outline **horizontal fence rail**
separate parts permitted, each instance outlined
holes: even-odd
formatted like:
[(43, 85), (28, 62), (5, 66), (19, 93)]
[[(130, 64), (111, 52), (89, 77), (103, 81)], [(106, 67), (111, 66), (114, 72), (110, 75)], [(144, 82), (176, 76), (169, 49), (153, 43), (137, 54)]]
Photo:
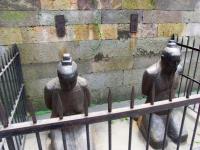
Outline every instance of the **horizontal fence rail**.
[(132, 110), (128, 107), (124, 108), (113, 109), (112, 112), (102, 111), (90, 113), (86, 118), (83, 114), (77, 115), (63, 117), (62, 121), (58, 118), (54, 118), (48, 119), (38, 120), (36, 124), (33, 125), (32, 121), (13, 124), (12, 124), (8, 127), (0, 130), (0, 138), (4, 138), (7, 137), (21, 134), (25, 134), (44, 131), (51, 129), (55, 129), (64, 127), (65, 126), (70, 126), (80, 124), (88, 124), (101, 122), (111, 120), (118, 119), (126, 117), (134, 117), (142, 115), (148, 113), (152, 113), (175, 108), (183, 106), (186, 106), (197, 103), (200, 103), (200, 94), (196, 94), (198, 95), (192, 95), (189, 99), (184, 97), (176, 98), (171, 102), (167, 100), (156, 102), (152, 105), (148, 103), (146, 104), (136, 105)]

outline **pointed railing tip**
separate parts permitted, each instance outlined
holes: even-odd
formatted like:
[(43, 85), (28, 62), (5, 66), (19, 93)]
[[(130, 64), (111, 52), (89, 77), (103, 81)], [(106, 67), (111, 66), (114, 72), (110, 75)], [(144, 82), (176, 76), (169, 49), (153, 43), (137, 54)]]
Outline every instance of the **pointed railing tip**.
[(109, 86), (108, 90), (109, 88), (107, 101), (108, 103), (108, 112), (111, 112), (112, 110), (112, 95), (110, 87)]
[(37, 119), (35, 114), (35, 110), (31, 101), (29, 100), (27, 100), (27, 102), (28, 106), (27, 104), (29, 114), (30, 114), (34, 125), (35, 124), (37, 123)]
[(130, 104), (130, 108), (134, 108), (135, 94), (135, 89), (133, 85), (132, 88), (131, 93), (131, 97), (130, 101), (131, 99)]
[(155, 97), (155, 82), (154, 80), (152, 87), (152, 91), (151, 95), (152, 93), (151, 98), (151, 105), (154, 105)]

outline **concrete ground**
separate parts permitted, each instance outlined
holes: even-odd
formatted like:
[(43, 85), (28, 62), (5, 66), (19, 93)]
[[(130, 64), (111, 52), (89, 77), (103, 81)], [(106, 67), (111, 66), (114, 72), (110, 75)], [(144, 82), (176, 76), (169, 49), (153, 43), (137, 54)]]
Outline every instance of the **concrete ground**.
[[(112, 150), (127, 150), (128, 148), (128, 140), (129, 122), (129, 118), (125, 118), (121, 119), (112, 121)], [(108, 150), (108, 123), (106, 122), (101, 122), (103, 123), (99, 123), (91, 125), (90, 126), (90, 130), (92, 133), (91, 141), (92, 139), (95, 144), (93, 146), (93, 150)], [(191, 142), (192, 133), (193, 133), (194, 126), (196, 115), (192, 110), (188, 109), (185, 122), (189, 135), (187, 142), (181, 144), (180, 149), (181, 150), (188, 150)], [(133, 121), (132, 142), (132, 149), (135, 150), (145, 150), (146, 143), (145, 140), (139, 130), (135, 121)], [(37, 142), (35, 137), (34, 134), (30, 134), (26, 136), (25, 145), (24, 149), (27, 150), (37, 150)], [(48, 132), (43, 132), (41, 133), (40, 133), (42, 141), (42, 145), (44, 150), (50, 150), (51, 146), (50, 145), (51, 141), (48, 137)], [(200, 148), (196, 149), (198, 147), (200, 147), (200, 122), (199, 120), (198, 128), (194, 142), (194, 144), (193, 148), (196, 150), (200, 150)], [(168, 150), (172, 150), (176, 149), (176, 144), (175, 144), (169, 139), (168, 138), (169, 141), (168, 146), (164, 149)], [(96, 106), (91, 108), (90, 111), (98, 111), (106, 108), (106, 105), (102, 105), (100, 106)], [(119, 103), (113, 104), (114, 108), (126, 106), (128, 105), (128, 102), (121, 102), (123, 103)], [(49, 114), (46, 115), (38, 117), (41, 119), (45, 118), (49, 118)], [(150, 147), (150, 150), (154, 149)]]

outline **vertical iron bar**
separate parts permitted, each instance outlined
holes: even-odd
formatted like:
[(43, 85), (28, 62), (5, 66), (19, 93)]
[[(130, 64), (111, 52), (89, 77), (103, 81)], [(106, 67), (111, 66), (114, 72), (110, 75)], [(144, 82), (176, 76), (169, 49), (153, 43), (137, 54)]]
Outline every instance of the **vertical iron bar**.
[[(1, 77), (2, 85), (4, 90), (5, 96), (6, 101), (7, 99), (8, 104), (9, 108), (8, 106), (9, 110), (9, 116), (11, 113), (12, 109), (13, 105), (12, 105), (10, 96), (8, 92), (8, 87), (6, 86), (7, 84), (6, 83), (6, 79), (4, 78), (5, 74), (5, 71), (4, 73)], [(3, 61), (3, 57), (1, 57), (2, 64), (3, 66), (3, 70), (5, 67), (5, 65)]]
[(194, 128), (191, 142), (190, 149), (191, 150), (192, 150), (195, 137), (198, 124), (199, 120), (200, 110), (200, 103), (199, 106), (197, 115)]
[[(13, 110), (14, 103), (13, 98), (14, 100), (13, 94), (11, 90), (10, 83), (9, 85), (10, 80), (9, 79), (9, 75), (7, 74), (8, 70), (8, 68), (7, 68), (4, 73), (5, 75), (5, 79), (7, 87), (8, 94), (9, 96), (10, 103), (12, 104), (12, 108)], [(7, 58), (6, 60), (6, 55), (4, 52), (4, 59), (2, 59), (2, 63), (6, 64), (5, 65), (5, 66), (8, 65)]]
[[(84, 109), (85, 117), (89, 116), (88, 115), (88, 106), (89, 98), (87, 94), (85, 88), (84, 91)], [(87, 146), (87, 150), (90, 150), (90, 137), (89, 133), (90, 135), (89, 129), (89, 125), (87, 122), (86, 127), (86, 132)]]
[(67, 150), (67, 145), (66, 141), (65, 132), (64, 128), (61, 129), (62, 137), (62, 138), (64, 150)]
[[(191, 64), (193, 56), (193, 50), (192, 50), (190, 59), (189, 66), (187, 74), (188, 77), (190, 73)], [(188, 78), (187, 77), (186, 82), (184, 92), (184, 97), (185, 95), (188, 82)], [(193, 48), (195, 45), (195, 39), (194, 37), (193, 44)]]
[[(129, 139), (128, 146), (128, 150), (131, 150), (132, 136), (132, 117), (130, 117), (129, 128)], [(134, 86), (132, 86), (131, 96), (130, 103), (130, 109), (133, 109), (134, 108), (134, 104), (135, 94)]]
[(15, 150), (15, 145), (12, 137), (10, 137), (6, 138), (6, 139), (9, 150)]
[(177, 149), (175, 150), (179, 150), (180, 144), (180, 139), (181, 137), (184, 124), (186, 112), (187, 110), (187, 106), (185, 106), (184, 109), (181, 123), (181, 127), (179, 133), (179, 137), (177, 143)]
[(3, 105), (1, 101), (1, 98), (0, 100), (0, 117), (2, 124), (4, 127), (4, 128), (8, 127), (9, 122), (8, 121), (8, 116)]
[[(109, 150), (112, 150), (112, 135), (111, 137), (112, 133), (112, 129), (111, 126), (112, 120), (109, 120), (108, 123), (108, 145), (109, 143), (108, 147), (109, 145)], [(112, 112), (112, 97), (110, 88), (109, 87), (108, 100), (107, 98), (108, 104), (108, 111), (109, 113)]]
[[(8, 84), (10, 88), (10, 92), (12, 97), (12, 103), (15, 104), (15, 95), (14, 92), (15, 94), (14, 90), (15, 92), (14, 87), (11, 77), (11, 75), (12, 75), (10, 71), (11, 65), (7, 68), (7, 69), (5, 73), (7, 72), (8, 80)], [(10, 60), (9, 59), (9, 53), (7, 53), (7, 57), (5, 54), (6, 57), (5, 58), (6, 63), (8, 64)]]
[(42, 145), (40, 136), (39, 132), (34, 133), (36, 134), (36, 137), (38, 145), (38, 149), (41, 150), (42, 150)]
[[(183, 72), (184, 74), (185, 67), (185, 63), (187, 55), (188, 48), (186, 48), (186, 50), (184, 60), (183, 68)], [(178, 98), (180, 96), (180, 92), (182, 84), (183, 76), (181, 76), (181, 79), (178, 92)], [(187, 47), (189, 44), (190, 38), (188, 36), (187, 43)], [(181, 50), (182, 52), (183, 39), (182, 37)]]
[[(152, 115), (154, 114), (150, 113), (148, 127), (147, 141), (146, 144), (146, 150), (150, 149), (149, 148), (150, 138), (150, 133), (151, 125)], [(153, 82), (151, 96), (151, 105), (154, 105), (155, 97), (155, 79)]]
[[(200, 51), (198, 51), (196, 62), (194, 71), (193, 75), (193, 79), (195, 79), (197, 70), (197, 68), (199, 60)], [(193, 87), (193, 82), (192, 84), (192, 89)], [(200, 45), (199, 48), (200, 50)]]

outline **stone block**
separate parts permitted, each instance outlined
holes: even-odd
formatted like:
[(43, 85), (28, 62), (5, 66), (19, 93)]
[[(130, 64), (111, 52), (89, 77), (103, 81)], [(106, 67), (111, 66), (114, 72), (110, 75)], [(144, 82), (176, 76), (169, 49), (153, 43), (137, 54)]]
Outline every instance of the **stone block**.
[(114, 87), (122, 85), (123, 81), (123, 71), (111, 71), (113, 72), (101, 73), (86, 74), (82, 75), (82, 76), (88, 80), (89, 87), (92, 89), (104, 89), (108, 87)]
[(134, 69), (139, 70), (137, 69), (141, 70), (139, 69), (145, 69), (147, 68), (158, 61), (160, 59), (160, 55), (158, 54), (159, 55), (149, 56), (139, 56), (133, 57), (134, 67)]
[(55, 0), (51, 1), (47, 0), (41, 0), (41, 9), (46, 10), (68, 10), (77, 9), (77, 0)]
[(182, 21), (182, 17), (185, 15), (180, 11), (166, 11), (156, 10), (152, 10), (150, 11), (144, 11), (143, 14), (143, 23), (181, 23)]
[(138, 22), (141, 22), (142, 20), (142, 11), (136, 10), (103, 10), (102, 13), (102, 23), (109, 24), (116, 24), (120, 23), (120, 24), (124, 23), (122, 24), (126, 23), (130, 23), (130, 15), (133, 14), (138, 14), (139, 18), (138, 16)]
[(154, 56), (159, 54), (166, 46), (169, 39), (170, 38), (138, 38), (136, 47), (134, 51), (134, 56)]
[(48, 78), (52, 78), (57, 76), (57, 67), (58, 63), (57, 62), (54, 62), (50, 63), (45, 63), (31, 64), (23, 65), (22, 68), (23, 72), (24, 80), (32, 80)]
[(152, 37), (156, 37), (157, 35), (157, 24), (138, 24), (138, 28), (137, 37), (147, 37), (145, 38)]
[(200, 29), (199, 31), (200, 27), (200, 24), (198, 23), (190, 23), (186, 25), (186, 28), (184, 33), (182, 34), (185, 36), (196, 36), (196, 37), (200, 36)]
[(117, 39), (118, 36), (117, 31), (117, 25), (115, 24), (102, 24), (99, 26), (100, 28), (101, 39)]
[(34, 26), (38, 25), (37, 18), (37, 12), (35, 11), (1, 11), (0, 16), (0, 26), (7, 27), (28, 26)]
[(95, 62), (97, 61), (92, 61), (91, 64), (91, 70), (93, 73), (98, 72), (106, 72), (110, 71), (123, 70), (132, 69), (134, 64), (133, 59), (132, 57), (117, 57), (113, 58), (103, 58), (103, 60), (99, 61)]
[(96, 9), (98, 4), (97, 1), (98, 0), (78, 0), (78, 9), (83, 10), (89, 10)]
[(75, 34), (75, 40), (79, 40), (77, 41), (84, 40), (88, 40), (89, 38), (89, 26), (87, 25), (77, 25), (73, 26), (74, 36)]
[(176, 0), (171, 0), (165, 1), (161, 0), (157, 0), (156, 3), (156, 9), (163, 10), (194, 10), (195, 5), (196, 1), (197, 0), (180, 0), (182, 1)]
[(0, 45), (8, 45), (16, 43), (19, 44), (17, 43), (22, 43), (22, 36), (19, 28), (10, 28), (0, 27), (0, 34), (1, 32), (0, 37)]
[(53, 43), (49, 43), (31, 44), (18, 44), (21, 56), (21, 60), (22, 64), (26, 64), (45, 63), (55, 62), (59, 61), (62, 57), (63, 53), (69, 52), (73, 57), (74, 59), (78, 59), (79, 57), (79, 50), (78, 52), (79, 47), (79, 43), (77, 42), (55, 42)]
[(67, 37), (66, 36), (62, 38), (57, 37), (56, 32), (56, 31), (55, 27), (51, 26), (46, 27), (38, 26), (37, 27), (33, 27), (21, 28), (22, 36), (23, 39), (23, 43), (37, 43), (48, 42), (52, 42), (67, 41)]
[(182, 20), (183, 19), (182, 21), (185, 23), (200, 23), (200, 19), (199, 15), (200, 17), (200, 12), (198, 11), (184, 11), (182, 16), (183, 16)]
[(98, 41), (94, 40), (92, 41), (80, 41), (80, 48), (78, 52), (80, 60), (81, 59), (94, 59), (94, 58), (97, 54), (102, 53), (104, 57), (108, 56), (109, 57), (121, 57), (132, 56), (133, 52), (133, 49), (130, 49), (130, 40), (106, 40)]
[(112, 0), (114, 1), (108, 0), (97, 0), (98, 2), (98, 9), (121, 9), (122, 5), (122, 0)]
[(55, 25), (54, 16), (57, 15), (64, 15), (66, 20), (67, 20), (66, 25), (75, 24), (96, 24), (101, 23), (101, 12), (97, 10), (92, 11), (88, 10), (84, 10), (86, 11), (43, 11), (39, 12), (38, 17), (40, 25)]
[(155, 7), (155, 0), (122, 0), (122, 9), (154, 9)]
[(171, 34), (176, 34), (180, 36), (181, 34), (182, 36), (182, 32), (183, 34), (185, 29), (185, 24), (179, 23), (175, 24), (173, 23), (169, 24), (171, 23), (168, 23), (164, 24), (158, 24), (158, 36), (165, 37), (169, 37), (173, 35)]
[(26, 94), (28, 98), (32, 100), (35, 99), (43, 99), (44, 95), (43, 97), (44, 93), (43, 94), (44, 90), (45, 85), (53, 78), (47, 78), (43, 79), (29, 80), (25, 80)]
[(19, 0), (15, 1), (11, 0), (2, 0), (4, 1), (0, 1), (0, 10), (19, 10), (17, 11), (22, 10), (29, 10), (27, 11), (34, 10), (38, 10), (40, 7), (40, 1), (38, 0)]

